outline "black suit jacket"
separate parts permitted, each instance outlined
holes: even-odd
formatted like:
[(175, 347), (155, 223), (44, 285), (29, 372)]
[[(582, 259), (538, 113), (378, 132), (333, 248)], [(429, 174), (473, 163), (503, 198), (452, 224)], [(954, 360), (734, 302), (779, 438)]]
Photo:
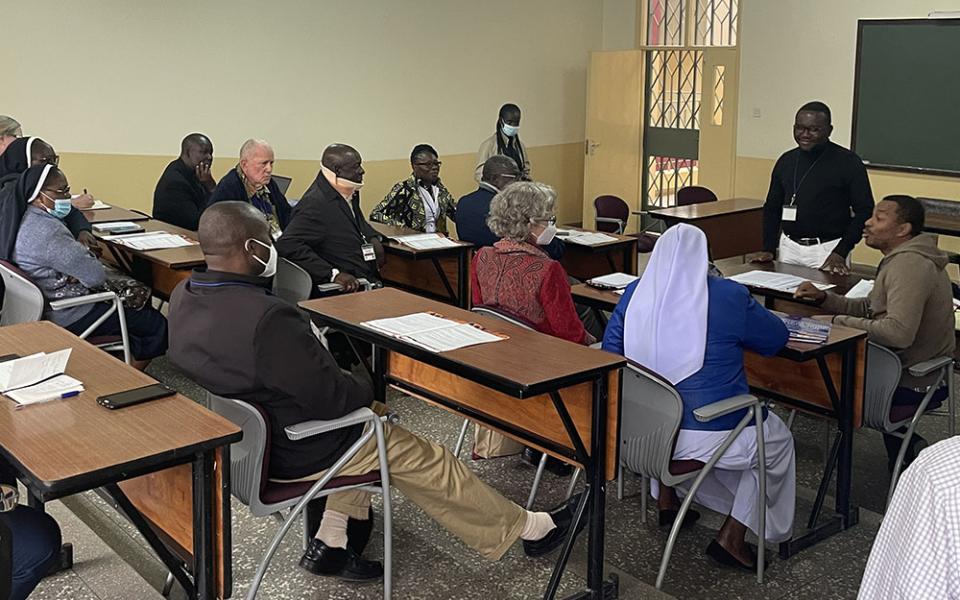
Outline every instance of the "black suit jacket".
[(359, 278), (366, 278), (372, 282), (379, 281), (379, 272), (375, 261), (364, 261), (361, 246), (369, 241), (380, 237), (363, 216), (359, 201), (359, 192), (355, 193), (349, 204), (320, 174), (295, 207), (289, 223), (275, 244), (280, 255), (295, 263), (309, 273), (315, 285), (331, 282), (332, 268)]
[(195, 172), (188, 167), (183, 161), (178, 158), (168, 164), (158, 181), (154, 195), (152, 214), (154, 218), (193, 231), (197, 230), (200, 216), (207, 204), (210, 194), (198, 181)]

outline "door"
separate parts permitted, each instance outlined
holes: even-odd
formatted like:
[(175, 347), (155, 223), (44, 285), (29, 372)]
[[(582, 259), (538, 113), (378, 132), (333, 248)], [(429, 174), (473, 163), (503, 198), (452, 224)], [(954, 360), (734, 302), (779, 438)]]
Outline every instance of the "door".
[(738, 49), (731, 47), (724, 48), (716, 47), (704, 49), (701, 120), (700, 126), (698, 184), (710, 188), (720, 198), (728, 198), (733, 196), (736, 158), (737, 98), (739, 86), (738, 69)]
[[(638, 50), (609, 52), (595, 52), (591, 54), (588, 78), (583, 207), (583, 227), (593, 228), (595, 213), (593, 201), (599, 195), (614, 195), (623, 199), (633, 211), (640, 209), (641, 187), (641, 175), (640, 151), (643, 125), (644, 67), (644, 52)], [(630, 218), (626, 231), (636, 231), (636, 219)]]

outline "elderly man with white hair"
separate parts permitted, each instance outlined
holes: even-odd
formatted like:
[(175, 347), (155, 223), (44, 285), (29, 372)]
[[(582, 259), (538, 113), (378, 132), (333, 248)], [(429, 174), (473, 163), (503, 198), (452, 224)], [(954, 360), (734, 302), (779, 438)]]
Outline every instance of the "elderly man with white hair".
[(249, 139), (241, 146), (239, 163), (220, 180), (209, 200), (210, 205), (222, 201), (244, 201), (251, 204), (263, 214), (270, 227), (271, 236), (276, 240), (290, 220), (291, 208), (284, 195), (272, 178), (273, 165), (275, 159), (273, 150), (269, 143), (261, 139)]

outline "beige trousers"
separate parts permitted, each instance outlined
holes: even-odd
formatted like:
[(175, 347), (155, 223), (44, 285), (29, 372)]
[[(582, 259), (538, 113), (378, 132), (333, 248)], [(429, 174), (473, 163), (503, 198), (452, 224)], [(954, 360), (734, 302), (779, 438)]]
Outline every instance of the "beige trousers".
[[(526, 511), (483, 482), (446, 448), (421, 438), (400, 427), (385, 423), (384, 430), (390, 483), (440, 524), (486, 558), (497, 560), (516, 542), (525, 523)], [(349, 490), (328, 496), (326, 508), (346, 514), (352, 518), (362, 520), (368, 518), (370, 493), (360, 490)], [(341, 476), (364, 474), (379, 469), (376, 437), (372, 436), (336, 475)], [(387, 407), (376, 401), (371, 408), (382, 415)], [(317, 480), (324, 475), (320, 472), (297, 481)]]
[(523, 450), (524, 446), (518, 442), (499, 433), (490, 429), (483, 427), (477, 424), (474, 433), (474, 447), (473, 452), (482, 458), (487, 459), (519, 454)]

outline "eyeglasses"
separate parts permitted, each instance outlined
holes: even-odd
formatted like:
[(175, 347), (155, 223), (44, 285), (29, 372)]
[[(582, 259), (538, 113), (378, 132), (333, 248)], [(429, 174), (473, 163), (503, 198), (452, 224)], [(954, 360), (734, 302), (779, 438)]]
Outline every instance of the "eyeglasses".
[(436, 160), (437, 161), (419, 162), (414, 162), (413, 165), (416, 166), (432, 168), (435, 167), (439, 168), (442, 165), (442, 161)]
[(60, 156), (56, 155), (51, 156), (45, 156), (38, 159), (40, 164), (48, 164), (54, 166), (59, 166), (59, 157)]
[(551, 217), (544, 219), (531, 219), (532, 222), (535, 223), (547, 225), (556, 225), (556, 221), (557, 221), (556, 217)]
[(67, 195), (69, 198), (71, 191), (69, 186), (61, 190), (49, 189), (41, 189), (40, 192), (49, 195), (55, 195), (62, 196)]

